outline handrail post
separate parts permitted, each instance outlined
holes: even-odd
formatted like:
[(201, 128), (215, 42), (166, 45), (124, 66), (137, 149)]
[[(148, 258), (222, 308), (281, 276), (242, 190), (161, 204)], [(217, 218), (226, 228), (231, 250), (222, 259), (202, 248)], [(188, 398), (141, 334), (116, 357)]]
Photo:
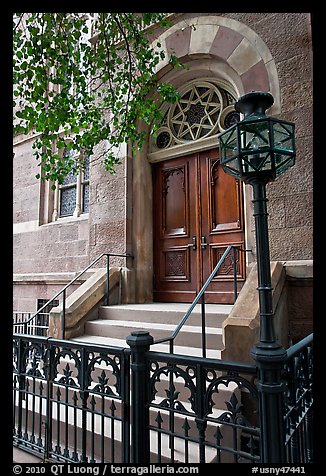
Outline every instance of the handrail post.
[(150, 346), (153, 342), (153, 337), (146, 331), (134, 331), (125, 339), (131, 350), (132, 393), (131, 397), (132, 419), (132, 463), (137, 464), (147, 464), (150, 459), (150, 441), (149, 418), (148, 395), (149, 370), (146, 359), (146, 353), (150, 348)]
[(203, 293), (201, 297), (201, 304), (202, 324), (202, 354), (203, 358), (206, 358), (206, 325), (205, 306), (205, 293)]
[(109, 270), (110, 272), (109, 261), (110, 255), (108, 254), (106, 254), (107, 259), (106, 262), (106, 305), (109, 306)]
[(65, 337), (65, 326), (66, 302), (66, 289), (64, 289), (63, 292), (62, 310), (62, 339), (66, 338)]
[(233, 256), (233, 264), (234, 282), (234, 303), (236, 302), (237, 298), (237, 276), (236, 259), (236, 247), (232, 246)]

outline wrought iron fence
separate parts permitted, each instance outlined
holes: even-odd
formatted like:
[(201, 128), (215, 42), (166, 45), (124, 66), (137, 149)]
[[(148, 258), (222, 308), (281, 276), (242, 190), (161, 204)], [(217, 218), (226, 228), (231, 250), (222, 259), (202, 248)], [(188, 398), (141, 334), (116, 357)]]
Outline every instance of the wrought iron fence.
[[(180, 357), (149, 352), (146, 357), (149, 370), (149, 403), (151, 411), (149, 427), (153, 434), (150, 445), (150, 452), (155, 455), (155, 462), (211, 463), (230, 462), (234, 463), (259, 461), (259, 430), (257, 416), (258, 396), (254, 381), (257, 369), (253, 366), (237, 364), (210, 359)], [(248, 406), (250, 403), (250, 411), (247, 415), (242, 404), (245, 393)]]
[[(256, 365), (156, 352), (149, 350), (154, 339), (146, 331), (135, 331), (127, 338), (128, 348), (111, 347), (18, 334), (14, 335), (13, 357), (14, 445), (49, 461), (80, 463), (84, 462), (161, 463), (175, 462), (188, 463), (261, 462), (261, 448), (267, 435), (262, 434), (260, 421), (265, 416), (259, 414), (259, 377)], [(283, 372), (284, 396), (283, 414), (277, 416), (285, 422), (284, 438), (272, 444), (286, 446), (286, 463), (305, 463), (313, 461), (312, 449), (312, 335), (287, 350), (288, 358)]]
[(313, 462), (313, 441), (312, 437), (313, 401), (313, 333), (301, 341), (290, 348), (287, 353), (287, 362), (284, 371), (284, 380), (286, 384), (285, 399), (285, 417), (287, 462), (294, 463), (308, 463)]
[(47, 336), (49, 327), (49, 312), (43, 312), (39, 313), (31, 319), (32, 312), (13, 312), (13, 327), (15, 332), (20, 333), (31, 335), (42, 336)]
[(13, 439), (14, 445), (40, 456), (46, 460), (65, 462), (128, 462), (129, 458), (129, 361), (122, 348), (95, 346), (51, 339), (23, 336), (14, 337), (14, 376), (13, 381), (14, 419), (14, 428)]

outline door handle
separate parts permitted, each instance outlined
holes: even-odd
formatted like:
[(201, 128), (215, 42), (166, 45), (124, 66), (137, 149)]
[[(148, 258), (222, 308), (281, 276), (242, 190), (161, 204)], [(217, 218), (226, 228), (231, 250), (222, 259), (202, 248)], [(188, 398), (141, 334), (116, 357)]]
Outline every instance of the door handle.
[(197, 249), (196, 240), (196, 236), (193, 236), (192, 239), (192, 243), (191, 243), (187, 245), (189, 247), (193, 247), (191, 248), (195, 251)]
[(203, 236), (201, 238), (201, 247), (202, 249), (206, 249), (207, 245), (206, 238), (207, 237)]

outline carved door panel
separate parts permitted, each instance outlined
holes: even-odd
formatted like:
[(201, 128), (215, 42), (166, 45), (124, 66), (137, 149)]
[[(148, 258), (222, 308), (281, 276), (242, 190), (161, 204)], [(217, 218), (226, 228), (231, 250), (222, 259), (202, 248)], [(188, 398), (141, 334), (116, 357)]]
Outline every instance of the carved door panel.
[[(231, 177), (223, 172), (219, 162), (217, 149), (174, 159), (153, 165), (153, 180), (154, 198), (153, 203), (154, 217), (154, 300), (170, 302), (191, 302), (201, 288), (229, 244), (239, 245), (243, 247), (244, 239), (242, 192), (241, 186)], [(217, 278), (213, 280), (206, 293), (206, 302), (217, 303), (233, 303), (233, 262), (231, 254), (225, 261)], [(240, 282), (239, 289), (245, 278), (245, 268), (244, 253), (237, 253), (237, 275)]]
[(154, 299), (158, 301), (179, 302), (190, 302), (194, 299), (198, 285), (197, 265), (196, 240), (197, 219), (196, 214), (197, 200), (195, 190), (197, 183), (196, 173), (197, 169), (194, 157), (189, 156), (178, 159), (174, 159), (158, 164), (154, 167), (154, 175), (153, 179), (154, 191)]
[[(206, 281), (229, 244), (236, 245), (244, 249), (244, 230), (242, 184), (223, 171), (218, 156), (218, 149), (200, 153), (200, 179), (201, 201), (201, 230), (204, 244), (201, 248), (202, 256), (202, 272), (203, 282)], [(212, 281), (206, 292), (206, 302), (225, 303), (233, 303), (233, 254), (229, 253), (221, 267), (219, 273)], [(238, 291), (242, 287), (245, 277), (245, 254), (237, 249), (236, 256), (236, 263), (238, 286)]]

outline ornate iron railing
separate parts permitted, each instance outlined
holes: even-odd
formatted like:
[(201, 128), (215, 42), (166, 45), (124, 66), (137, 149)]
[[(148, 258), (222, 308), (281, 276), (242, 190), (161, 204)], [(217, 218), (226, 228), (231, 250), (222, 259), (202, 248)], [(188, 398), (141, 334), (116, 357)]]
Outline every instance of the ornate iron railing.
[(45, 460), (65, 462), (128, 462), (129, 458), (129, 360), (127, 355), (122, 348), (97, 346), (32, 336), (16, 335), (14, 339), (14, 376), (13, 380), (14, 422), (13, 442), (16, 446), (39, 456)]
[[(61, 296), (62, 308), (62, 327), (63, 337), (65, 328), (66, 306), (67, 291), (69, 287), (77, 282), (84, 274), (87, 271), (104, 257), (106, 257), (106, 288), (105, 293), (107, 306), (109, 303), (109, 279), (110, 257), (134, 258), (131, 254), (111, 253), (103, 253), (95, 259), (84, 269), (79, 273), (66, 285), (49, 300), (34, 313), (29, 313), (28, 319), (22, 318), (21, 313), (14, 313), (13, 326), (14, 333), (22, 333), (30, 335), (47, 335), (48, 324), (43, 318), (46, 314), (45, 309), (49, 307), (56, 300)], [(41, 329), (43, 333), (39, 333)]]
[(235, 303), (238, 294), (237, 287), (237, 264), (236, 253), (248, 251), (243, 249), (239, 246), (229, 245), (226, 249), (213, 270), (203, 286), (176, 327), (172, 334), (168, 337), (155, 340), (154, 344), (169, 342), (170, 344), (170, 353), (174, 353), (174, 341), (185, 324), (198, 303), (201, 305), (201, 325), (202, 329), (201, 333), (202, 343), (201, 341), (202, 356), (206, 358), (206, 326), (205, 297), (205, 293), (212, 280), (215, 278), (228, 255), (232, 250), (233, 272), (233, 302)]
[[(257, 416), (258, 396), (254, 381), (256, 374), (255, 366), (194, 357), (190, 358), (150, 352), (146, 356), (149, 373), (149, 404), (152, 411), (149, 427), (155, 436), (151, 438), (150, 451), (156, 455), (156, 462), (213, 463), (230, 462), (235, 463), (259, 461), (259, 441), (260, 435)], [(241, 401), (244, 390), (251, 409), (247, 415)], [(163, 388), (165, 395), (161, 396)]]
[[(154, 339), (145, 331), (135, 331), (127, 339), (128, 348), (105, 346), (19, 334), (14, 334), (13, 359), (14, 445), (48, 461), (73, 462), (167, 463), (172, 462), (190, 463), (261, 462), (261, 448), (270, 439), (261, 431), (261, 420), (267, 416), (260, 414), (261, 383), (256, 365), (155, 352), (149, 349)], [(284, 463), (312, 463), (312, 417), (313, 399), (312, 376), (312, 335), (287, 350), (288, 356), (280, 384), (283, 388), (283, 412), (276, 416), (285, 422), (285, 434), (271, 444), (286, 447)], [(265, 399), (270, 389), (266, 385), (263, 389)]]
[(313, 461), (313, 448), (312, 431), (313, 409), (313, 334), (311, 334), (290, 348), (287, 352), (287, 360), (284, 372), (284, 379), (286, 383), (285, 400), (285, 420), (287, 461), (291, 463), (309, 463)]

